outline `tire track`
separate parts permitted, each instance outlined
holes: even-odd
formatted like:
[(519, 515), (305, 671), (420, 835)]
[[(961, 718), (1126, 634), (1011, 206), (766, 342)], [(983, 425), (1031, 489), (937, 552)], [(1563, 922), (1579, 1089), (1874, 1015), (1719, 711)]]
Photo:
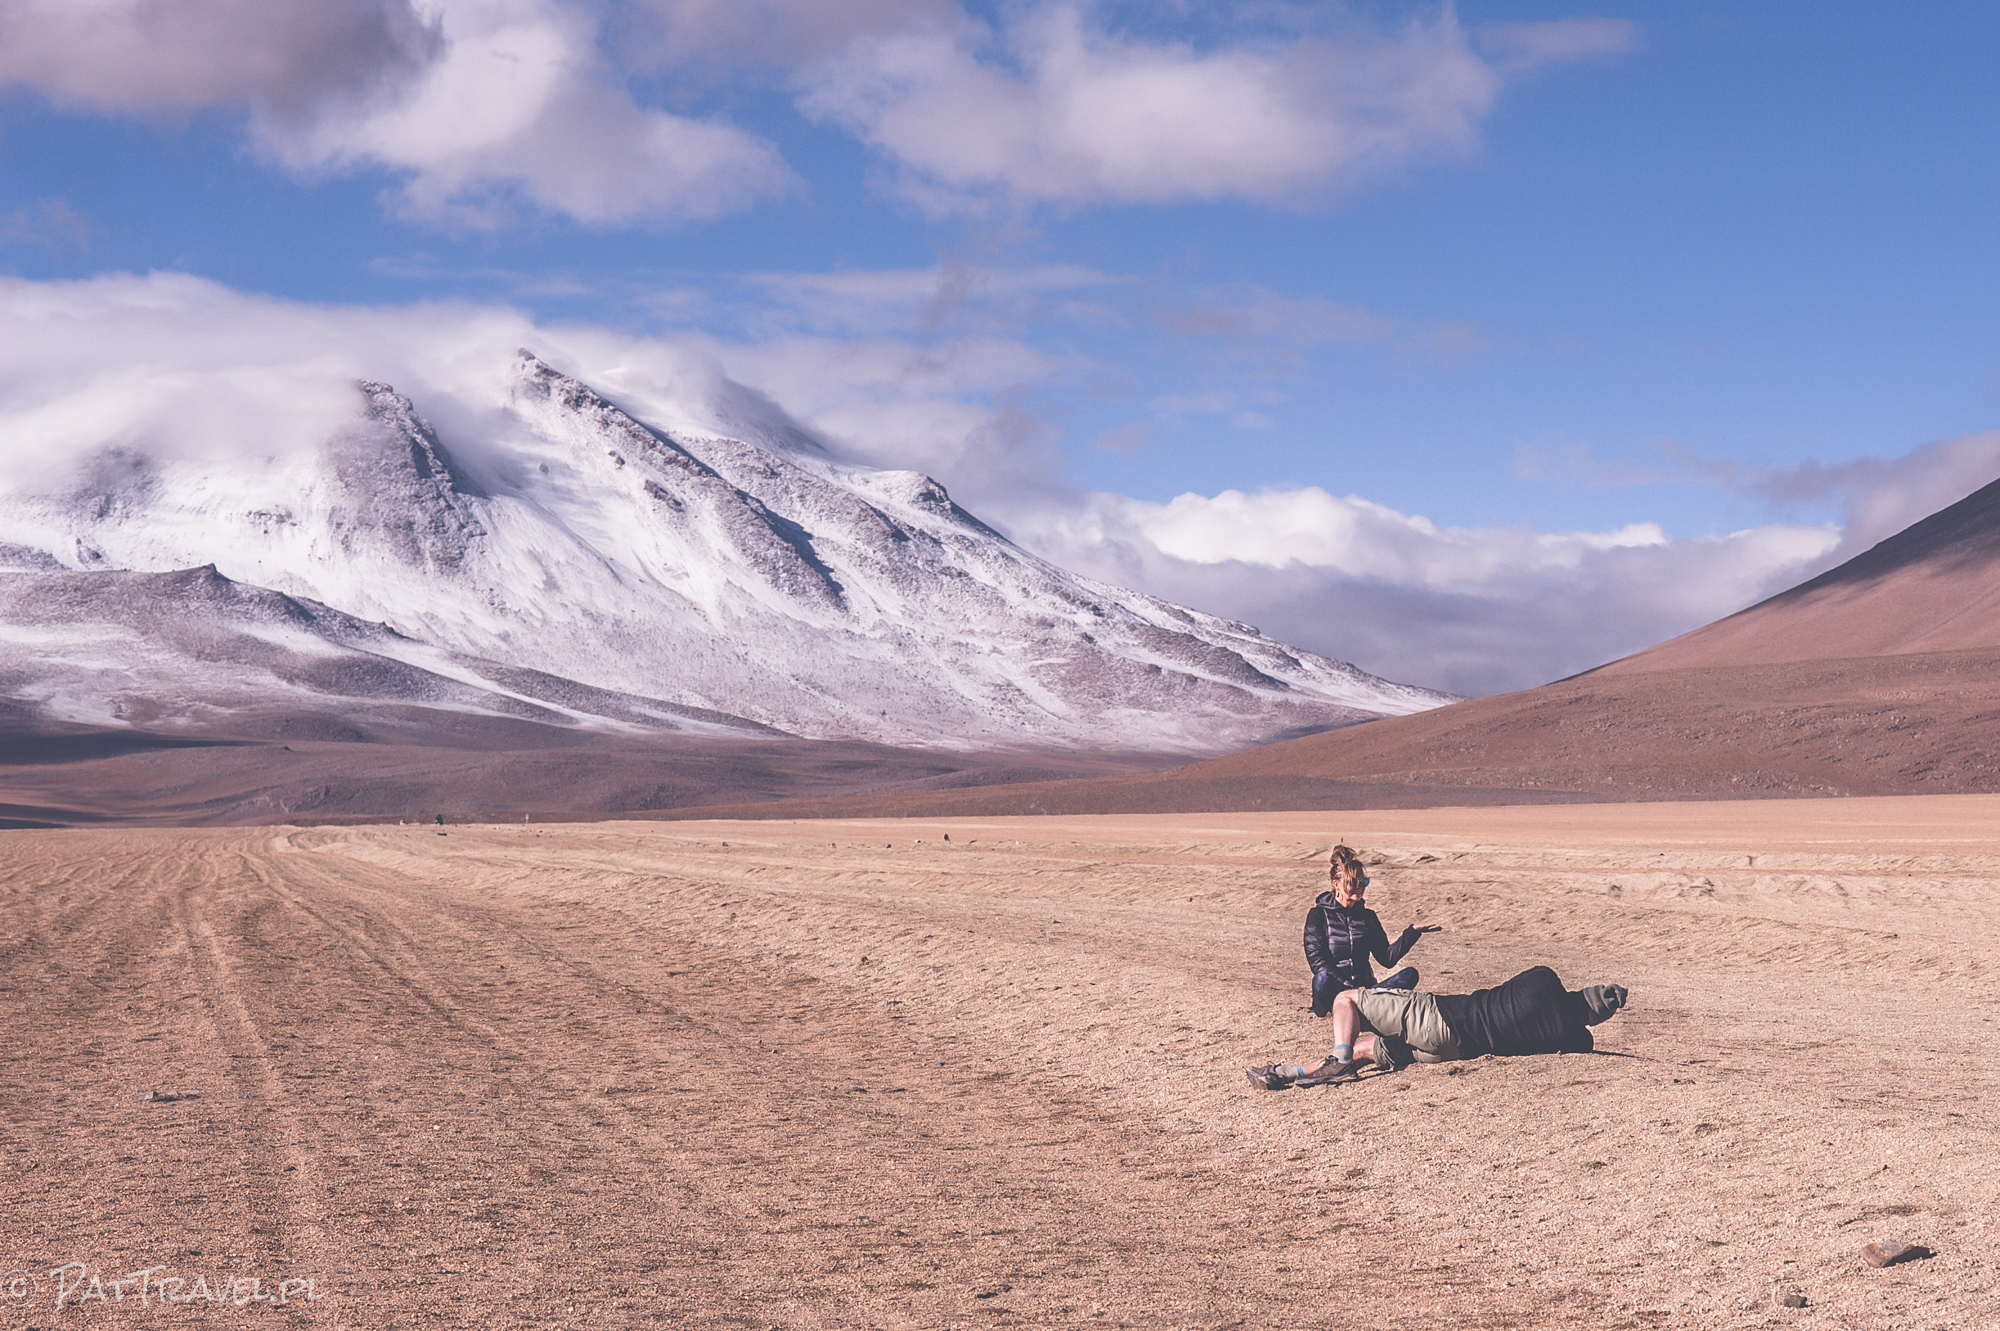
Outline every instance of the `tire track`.
[[(772, 1048), (751, 1054), (741, 1011), (760, 997), (731, 959), (681, 939), (666, 940), (679, 957), (680, 993), (664, 1015), (657, 1002), (632, 1010), (632, 995), (658, 988), (609, 975), (528, 931), (518, 917), (456, 899), (444, 902), (422, 885), (404, 882), (392, 894), (379, 884), (369, 889), (374, 905), (366, 935), (339, 924), (374, 963), (409, 983), (408, 963), (398, 955), (411, 932), (391, 919), (399, 910), (422, 907), (430, 936), (459, 952), (475, 938), (488, 948), (504, 936), (510, 956), (530, 955), (559, 973), (564, 986), (596, 993), (605, 1008), (658, 1017), (674, 1038), (652, 1052), (652, 1060), (669, 1065), (699, 1061), (702, 1082), (724, 1089), (738, 1122), (776, 1127), (797, 1122), (804, 1138), (831, 1152), (845, 1149), (879, 1152), (886, 1141), (932, 1137), (935, 1124), (911, 1126), (911, 1118), (928, 1120), (965, 1089), (876, 1085), (875, 1092), (913, 1097), (891, 1102), (877, 1141), (825, 1141), (830, 1126), (854, 1118), (852, 1096), (878, 1067), (855, 1067), (839, 1046), (857, 1043), (855, 1028), (820, 1033), (839, 1037), (818, 1056), (801, 1063)], [(729, 1143), (673, 1142), (659, 1133), (657, 1103), (636, 1103), (585, 1078), (557, 1067), (541, 1074), (565, 1099), (619, 1124), (620, 1143), (627, 1158), (668, 1156), (682, 1162), (672, 1179), (700, 1218), (700, 1257), (681, 1274), (693, 1290), (722, 1291), (733, 1278), (753, 1285), (767, 1280), (775, 1252), (792, 1250), (801, 1269), (824, 1265), (824, 1227), (801, 1222), (793, 1207), (773, 1203), (770, 1188), (744, 1184), (741, 1159)], [(489, 1026), (467, 1021), (462, 1005), (440, 999), (429, 985), (420, 985), (470, 1033), (499, 1047), (512, 1037)], [(839, 1324), (838, 1314), (800, 1296), (787, 1304), (792, 1325)], [(809, 1147), (782, 1157), (786, 1168), (824, 1174), (825, 1158)], [(330, 883), (300, 878), (296, 886), (322, 905), (338, 893)], [(894, 1055), (902, 1063), (934, 1062), (917, 1054), (921, 1042), (899, 1034)], [(848, 998), (821, 996), (814, 1001), (817, 1028)], [(1072, 1223), (1102, 1207), (1089, 1197), (1075, 1197), (1066, 1212)], [(715, 993), (690, 992), (687, 977), (707, 972), (720, 979)], [(738, 1011), (734, 1022), (695, 1010), (705, 998)], [(1065, 1136), (1029, 1144), (1046, 1149), (1076, 1145), (1075, 1125)], [(851, 1028), (881, 1024), (873, 1012), (852, 1013)], [(1056, 1112), (1024, 1125), (1044, 1138)], [(707, 1097), (706, 1086), (673, 1087), (675, 1095)], [(816, 1294), (852, 1300), (860, 1291), (848, 1288)], [(689, 1176), (721, 1168), (729, 1182)], [(931, 1200), (960, 1204), (947, 1192)], [(384, 942), (383, 929), (394, 931), (398, 942)], [(888, 1235), (883, 1248), (898, 1247)]]
[[(243, 1175), (245, 1209), (256, 1218), (248, 1223), (264, 1271), (290, 1266), (297, 1252), (320, 1254), (328, 1249), (323, 1179), (313, 1151), (301, 1149), (313, 1137), (313, 1127), (286, 1083), (282, 1061), (269, 1034), (272, 1026), (252, 1009), (244, 965), (236, 955), (254, 936), (261, 949), (283, 944), (285, 922), (253, 900), (243, 900), (243, 874), (228, 875), (225, 865), (244, 863), (244, 850), (206, 842), (199, 847), (195, 865), (165, 892), (176, 930), (185, 944), (186, 980), (200, 996), (208, 1045), (224, 1057), (237, 1115), (232, 1135)], [(217, 916), (226, 916), (236, 927), (229, 942), (218, 932)], [(306, 1317), (300, 1308), (286, 1308), (289, 1319)]]

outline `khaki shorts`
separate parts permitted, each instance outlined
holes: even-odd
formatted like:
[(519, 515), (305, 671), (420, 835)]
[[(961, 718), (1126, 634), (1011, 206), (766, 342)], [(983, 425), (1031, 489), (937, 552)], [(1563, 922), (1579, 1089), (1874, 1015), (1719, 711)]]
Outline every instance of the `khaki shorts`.
[(1454, 1061), (1462, 1057), (1456, 1037), (1441, 1015), (1435, 996), (1427, 993), (1403, 990), (1370, 989), (1358, 992), (1357, 1010), (1367, 1026), (1377, 1034), (1406, 1044), (1416, 1061), (1427, 1063)]

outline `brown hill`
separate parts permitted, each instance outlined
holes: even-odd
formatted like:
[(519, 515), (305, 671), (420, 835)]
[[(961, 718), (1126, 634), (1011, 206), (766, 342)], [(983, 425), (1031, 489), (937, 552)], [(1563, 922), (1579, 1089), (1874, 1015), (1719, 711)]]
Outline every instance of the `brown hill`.
[(1736, 614), (1602, 667), (1598, 673), (1627, 674), (1675, 669), (1869, 657), (2000, 648), (2000, 481), (1995, 482), (1824, 574)]
[(1537, 688), (1329, 732), (1153, 774), (980, 789), (795, 802), (733, 811), (739, 816), (981, 815), (1366, 808), (1587, 801), (2000, 792), (2000, 481), (1806, 583), (1715, 623), (1579, 676)]

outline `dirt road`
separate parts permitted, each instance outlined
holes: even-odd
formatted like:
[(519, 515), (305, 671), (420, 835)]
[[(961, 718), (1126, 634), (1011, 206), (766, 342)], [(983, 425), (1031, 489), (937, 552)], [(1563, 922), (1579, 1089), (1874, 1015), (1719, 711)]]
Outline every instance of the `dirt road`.
[[(1803, 804), (895, 823), (0, 832), (1, 1103), (0, 1325), (83, 1327), (248, 1320), (298, 1326), (1052, 1327), (1987, 1327), (2000, 1303), (1992, 1003), (2000, 983), (2000, 801), (1973, 798)], [(1306, 1014), (1298, 927), (1340, 834), (1379, 862), (1370, 899), (1389, 925), (1443, 923), (1412, 955), (1432, 989), (1463, 992), (1546, 962), (1573, 984), (1625, 982), (1632, 1008), (1598, 1031), (1601, 1053), (1426, 1067), (1326, 1091), (1254, 1092), (1242, 1064), (1323, 1054), (1326, 1028)], [(1930, 1245), (1933, 1259), (1873, 1271), (1855, 1253), (1878, 1235)]]

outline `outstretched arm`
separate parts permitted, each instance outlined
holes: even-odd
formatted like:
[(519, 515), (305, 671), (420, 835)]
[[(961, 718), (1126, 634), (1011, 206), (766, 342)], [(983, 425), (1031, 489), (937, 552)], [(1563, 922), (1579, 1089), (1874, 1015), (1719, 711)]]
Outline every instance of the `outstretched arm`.
[(1373, 931), (1370, 941), (1370, 950), (1375, 959), (1385, 967), (1391, 967), (1413, 947), (1421, 932), (1413, 927), (1405, 929), (1393, 944), (1388, 940), (1386, 933), (1378, 923)]

